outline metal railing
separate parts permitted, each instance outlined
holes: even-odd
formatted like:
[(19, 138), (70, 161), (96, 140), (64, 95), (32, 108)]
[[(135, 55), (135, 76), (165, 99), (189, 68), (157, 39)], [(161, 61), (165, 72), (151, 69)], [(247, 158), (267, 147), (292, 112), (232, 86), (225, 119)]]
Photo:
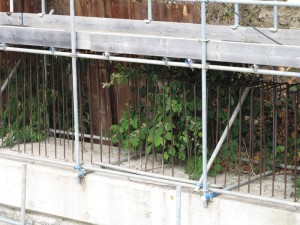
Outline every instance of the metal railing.
[[(201, 93), (202, 81), (195, 76), (196, 72), (189, 68), (190, 77), (177, 77), (178, 69), (167, 69), (169, 76), (156, 79), (144, 77), (130, 79), (119, 72), (110, 81), (111, 73), (116, 70), (113, 65), (99, 60), (88, 60), (78, 59), (78, 88), (79, 138), (81, 166), (96, 165), (103, 167), (108, 164), (150, 173), (172, 176), (176, 179), (191, 179), (190, 184), (197, 182), (192, 179), (199, 179), (202, 171), (198, 164), (202, 158), (202, 125)], [(206, 89), (207, 99), (207, 144), (209, 160), (208, 167), (208, 184), (226, 188), (234, 184), (242, 192), (296, 201), (296, 186), (291, 187), (297, 179), (298, 163), (298, 146), (299, 102), (300, 84), (276, 83), (259, 80), (254, 82), (236, 78), (232, 75), (226, 85), (226, 80), (209, 82)], [(18, 152), (38, 157), (62, 160), (72, 162), (76, 161), (75, 150), (73, 101), (70, 69), (71, 63), (70, 59), (59, 57), (48, 57), (47, 72), (46, 76), (42, 55), (23, 54), (22, 59), (16, 59), (16, 63), (9, 65), (8, 53), (3, 53), (1, 60), (7, 70), (2, 72), (1, 80), (6, 80), (6, 73), (10, 80), (1, 95), (2, 102), (1, 127), (2, 152), (11, 153)], [(135, 74), (135, 67), (126, 70)], [(13, 77), (10, 69), (15, 66)], [(239, 184), (246, 181), (247, 186)], [(255, 176), (254, 182), (249, 181)]]
[[(70, 7), (71, 17), (70, 22), (72, 29), (72, 53), (23, 48), (9, 47), (4, 44), (0, 50), (8, 51), (39, 54), (63, 56), (72, 58), (72, 63), (73, 85), (73, 96), (71, 101), (66, 95), (66, 85), (62, 79), (61, 92), (62, 98), (58, 99), (56, 95), (58, 88), (57, 79), (53, 72), (52, 84), (51, 92), (47, 94), (46, 86), (47, 74), (39, 75), (39, 70), (44, 71), (46, 69), (32, 66), (33, 60), (38, 65), (39, 56), (33, 57), (29, 55), (29, 62), (26, 66), (23, 57), (23, 67), (24, 79), (22, 83), (24, 85), (22, 94), (18, 93), (18, 80), (15, 84), (15, 96), (22, 96), (22, 101), (20, 105), (18, 100), (18, 106), (16, 111), (17, 117), (22, 110), (23, 116), (23, 129), (18, 122), (17, 130), (17, 134), (5, 133), (7, 128), (10, 131), (12, 127), (11, 117), (14, 112), (9, 109), (11, 101), (11, 85), (8, 83), (5, 103), (8, 108), (7, 114), (4, 114), (2, 120), (2, 128), (3, 132), (2, 144), (9, 143), (9, 148), (13, 148), (14, 142), (6, 141), (17, 136), (17, 147), (19, 152), (23, 148), (24, 153), (28, 152), (26, 137), (21, 138), (20, 133), (23, 131), (26, 135), (26, 130), (30, 129), (30, 135), (35, 128), (37, 131), (38, 147), (38, 155), (42, 155), (41, 144), (43, 144), (44, 155), (49, 156), (51, 151), (54, 155), (54, 159), (58, 157), (58, 147), (63, 140), (64, 146), (63, 154), (64, 160), (67, 156), (65, 142), (72, 143), (70, 152), (71, 160), (75, 160), (79, 178), (84, 174), (80, 173), (82, 169), (81, 165), (85, 158), (84, 146), (86, 142), (84, 138), (82, 126), (84, 111), (78, 112), (77, 109), (81, 108), (83, 104), (83, 92), (80, 94), (80, 84), (77, 89), (77, 80), (80, 73), (76, 71), (78, 67), (76, 64), (77, 57), (98, 59), (110, 61), (115, 61), (141, 63), (160, 65), (175, 66), (193, 68), (197, 68), (202, 70), (202, 81), (200, 82), (202, 86), (197, 88), (202, 90), (202, 107), (201, 111), (202, 115), (202, 160), (203, 171), (207, 171), (207, 148), (206, 144), (208, 139), (208, 125), (207, 115), (208, 105), (205, 103), (208, 97), (206, 85), (206, 72), (210, 70), (222, 70), (229, 71), (250, 72), (266, 74), (271, 74), (291, 76), (295, 76), (299, 77), (299, 73), (288, 72), (284, 71), (272, 71), (255, 68), (243, 68), (226, 66), (210, 65), (206, 64), (206, 15), (206, 6), (208, 2), (217, 3), (231, 3), (235, 4), (235, 25), (238, 26), (238, 4), (242, 4), (265, 5), (274, 6), (274, 30), (277, 30), (277, 6), (300, 7), (299, 3), (271, 1), (242, 1), (215, 0), (211, 1), (201, 1), (202, 35), (202, 64), (192, 63), (190, 66), (185, 63), (155, 60), (138, 59), (123, 57), (91, 55), (80, 53), (76, 51), (76, 30), (74, 20), (74, 1), (70, 1)], [(257, 166), (254, 162), (258, 161), (259, 166), (266, 165), (261, 161), (254, 158), (255, 151), (253, 148), (254, 144), (252, 142), (254, 137), (253, 130), (257, 129), (254, 117), (251, 113), (249, 122), (250, 133), (249, 152), (247, 158), (239, 157), (240, 166), (248, 160), (248, 164), (252, 169)], [(288, 168), (295, 168), (297, 171), (297, 157), (294, 165), (289, 167), (288, 151), (289, 139), (287, 132), (284, 137), (284, 159), (283, 164), (284, 170), (284, 198), (287, 198), (287, 186)], [(284, 90), (286, 98), (285, 103), (286, 104), (285, 113), (287, 113), (286, 118), (288, 118), (290, 102), (290, 98), (294, 99), (293, 104), (297, 106), (298, 102), (298, 97), (292, 97), (297, 95), (298, 91), (290, 93), (290, 88), (289, 84), (279, 85), (280, 94)], [(41, 97), (38, 91), (36, 95), (37, 101), (36, 105), (38, 113), (37, 124), (33, 124), (32, 104), (33, 96), (33, 77), (33, 71), (35, 71), (37, 90), (42, 92)], [(70, 131), (65, 130), (66, 121), (65, 117), (68, 113), (63, 110), (70, 109), (69, 104), (72, 104), (72, 117), (70, 121), (76, 120), (70, 129), (74, 134), (76, 141), (74, 142), (73, 137), (65, 134), (61, 136), (61, 132), (57, 132), (57, 127), (61, 130), (69, 134)], [(113, 158), (117, 155), (117, 163), (121, 165), (122, 153), (119, 143), (116, 149), (109, 141), (108, 150), (108, 162), (111, 162)], [(250, 88), (251, 97), (250, 104), (253, 104), (253, 97), (258, 90), (261, 94), (260, 99), (262, 99), (266, 90), (271, 90), (267, 87), (271, 86), (274, 90), (277, 84), (267, 85), (263, 84), (258, 86), (257, 84)], [(90, 129), (90, 137), (89, 146), (91, 150), (88, 157), (91, 163), (95, 162), (94, 158), (95, 154), (93, 138), (94, 133)], [(207, 173), (203, 172), (203, 181), (199, 183), (198, 187), (201, 187), (206, 197), (208, 189), (207, 182)], [(49, 131), (51, 123), (53, 124), (54, 134), (53, 138), (50, 140), (54, 142), (54, 149), (48, 152), (47, 145), (50, 145)], [(40, 103), (48, 104), (50, 95), (52, 99), (52, 115), (47, 107), (43, 106), (42, 115), (40, 113), (41, 109)], [(272, 167), (273, 177), (277, 176), (275, 166), (276, 152), (274, 146), (276, 142), (273, 146), (273, 158)], [(103, 135), (99, 134), (100, 143), (99, 146), (100, 151), (99, 156), (103, 161)], [(34, 140), (32, 135), (30, 137), (30, 153), (35, 155)], [(62, 120), (63, 125), (56, 121), (58, 110), (63, 117)], [(225, 173), (224, 186), (227, 186), (227, 170), (229, 165), (225, 163)], [(149, 20), (153, 19), (151, 11), (151, 1), (149, 1), (148, 18)], [(141, 151), (139, 157), (140, 161), (142, 157), (149, 157), (148, 153)], [(244, 146), (245, 150), (247, 143), (241, 143), (242, 139), (239, 138), (239, 147)], [(25, 102), (29, 96), (29, 110), (27, 111)], [(275, 179), (273, 178), (272, 182), (272, 195), (274, 195), (274, 187)], [(174, 175), (174, 170), (175, 162), (172, 160), (172, 175)], [(45, 5), (42, 0), (42, 13), (45, 13)], [(260, 175), (261, 173), (263, 178), (264, 168), (259, 167)], [(56, 104), (63, 104), (62, 109), (56, 108)], [(13, 11), (13, 1), (10, 1), (10, 10)], [(297, 113), (293, 112), (295, 121), (298, 121), (297, 117)], [(226, 146), (229, 146), (230, 136), (226, 140)], [(260, 178), (260, 195), (262, 188), (262, 178)], [(261, 146), (266, 145), (260, 136)], [(27, 78), (29, 81), (29, 88), (25, 86)], [(117, 108), (118, 118), (118, 122), (121, 114)], [(299, 132), (295, 127), (293, 136)], [(52, 63), (52, 71), (57, 70)], [(77, 93), (79, 93), (79, 98), (79, 103), (77, 103)], [(131, 154), (127, 155), (128, 160), (131, 160)], [(47, 115), (49, 112), (50, 120), (47, 121)], [(41, 118), (45, 119), (41, 127)], [(40, 141), (43, 137), (48, 139), (45, 141)], [(247, 188), (250, 193), (250, 181)], [(253, 171), (248, 171), (250, 178)], [(278, 97), (277, 94), (273, 94), (274, 99)], [(152, 150), (152, 161), (155, 156)], [(290, 127), (286, 127), (285, 129), (286, 133)], [(81, 130), (81, 139), (79, 136), (79, 130)], [(261, 130), (259, 135), (265, 135)], [(57, 136), (59, 136), (59, 145), (57, 142)], [(89, 118), (91, 125), (93, 118)], [(295, 148), (295, 155), (297, 155), (297, 148)], [(230, 132), (227, 128), (227, 137)], [(164, 160), (162, 159), (162, 163), (164, 169)], [(42, 88), (38, 85), (42, 82)], [(99, 87), (98, 91), (104, 91)], [(231, 104), (229, 100), (229, 112)], [(27, 119), (28, 113), (30, 114), (28, 121)], [(277, 126), (276, 121), (272, 125)], [(278, 106), (273, 104), (274, 109)], [(61, 60), (61, 64), (66, 63)], [(228, 112), (228, 122), (230, 114)], [(260, 126), (265, 126), (261, 122)], [(274, 139), (277, 134), (273, 134)], [(92, 101), (88, 102), (91, 106)], [(80, 117), (78, 121), (75, 118)], [(237, 179), (240, 180), (240, 174)], [(296, 84), (294, 87), (299, 88)], [(289, 119), (286, 120), (288, 125)], [(28, 72), (29, 76), (25, 76)], [(90, 114), (92, 114), (90, 106)], [(263, 109), (261, 113), (265, 113)], [(174, 155), (171, 154), (173, 160)], [(68, 72), (64, 71), (65, 75)], [(5, 139), (4, 133), (7, 136)], [(63, 129), (59, 128), (61, 125)], [(152, 170), (154, 167), (152, 163)], [(102, 79), (100, 77), (96, 79)], [(194, 87), (196, 89), (196, 83)], [(295, 139), (297, 140), (297, 134)], [(90, 101), (91, 96), (89, 95)]]

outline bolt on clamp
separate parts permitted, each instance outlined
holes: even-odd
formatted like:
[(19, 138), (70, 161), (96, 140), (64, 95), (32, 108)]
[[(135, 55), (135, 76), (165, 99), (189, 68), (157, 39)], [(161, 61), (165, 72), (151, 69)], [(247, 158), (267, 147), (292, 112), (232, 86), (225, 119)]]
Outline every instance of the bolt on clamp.
[(5, 52), (6, 50), (7, 45), (5, 43), (1, 43), (0, 46), (0, 48), (4, 50)]

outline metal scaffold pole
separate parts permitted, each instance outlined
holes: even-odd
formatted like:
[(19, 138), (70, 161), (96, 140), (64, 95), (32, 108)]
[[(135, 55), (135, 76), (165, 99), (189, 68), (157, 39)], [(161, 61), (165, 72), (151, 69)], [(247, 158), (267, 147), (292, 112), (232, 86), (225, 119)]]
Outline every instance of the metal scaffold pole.
[[(278, 29), (278, 6), (274, 6), (274, 25), (273, 30), (275, 33)], [(276, 0), (275, 0), (276, 2), (278, 1)]]
[(78, 107), (78, 103), (77, 82), (77, 65), (76, 46), (76, 42), (75, 21), (75, 7), (74, 0), (70, 0), (70, 9), (71, 31), (71, 43), (72, 49), (71, 53), (72, 61), (72, 69), (73, 89), (74, 113), (74, 123), (75, 145), (75, 169), (77, 173), (77, 176), (79, 183), (84, 175), (83, 172), (81, 165), (80, 151), (79, 134), (79, 122)]
[(234, 28), (238, 28), (239, 24), (239, 15), (238, 17), (239, 13), (239, 4), (234, 4), (234, 10), (235, 14), (234, 17), (235, 25), (234, 23)]
[(46, 14), (46, 5), (45, 0), (41, 0), (41, 11), (42, 15)]
[(152, 20), (152, 0), (148, 0), (148, 20)]
[(14, 0), (10, 0), (10, 12), (14, 12)]
[[(280, 1), (276, 0), (270, 1), (262, 0), (258, 1), (254, 0), (206, 0), (207, 3), (221, 3), (228, 4), (226, 3), (235, 4), (254, 5), (258, 5), (275, 6), (279, 6), (296, 7), (300, 7), (300, 6), (299, 2), (295, 1)], [(174, 0), (177, 2), (199, 2), (199, 0)]]
[(27, 224), (26, 223), (26, 187), (27, 171), (27, 166), (25, 163), (22, 167), (22, 184), (21, 201), (21, 220), (20, 224), (23, 225)]
[[(207, 74), (207, 67), (206, 69), (207, 62), (207, 58), (206, 52), (207, 54), (206, 25), (206, 1), (204, 0), (201, 3), (201, 10), (202, 38), (202, 90), (202, 150), (203, 176), (202, 174), (203, 180), (203, 195), (205, 196), (206, 195), (208, 190), (207, 183), (207, 91), (206, 93), (207, 86), (206, 82)], [(204, 207), (207, 207), (207, 202), (205, 198), (204, 198), (203, 203)]]

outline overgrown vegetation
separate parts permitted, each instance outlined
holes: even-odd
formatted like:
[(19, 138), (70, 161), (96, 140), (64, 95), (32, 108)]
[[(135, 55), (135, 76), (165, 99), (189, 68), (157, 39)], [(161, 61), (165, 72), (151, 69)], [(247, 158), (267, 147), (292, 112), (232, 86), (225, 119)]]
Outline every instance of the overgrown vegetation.
[[(119, 122), (111, 127), (112, 137), (113, 144), (119, 144), (122, 149), (129, 149), (132, 151), (142, 151), (146, 154), (153, 154), (162, 153), (164, 160), (168, 163), (186, 163), (185, 169), (192, 179), (199, 178), (202, 172), (201, 142), (202, 132), (201, 113), (201, 78), (198, 71), (176, 68), (145, 66), (137, 66), (139, 67), (127, 68), (119, 67), (117, 73), (112, 74), (111, 83), (104, 86), (131, 84), (134, 98), (127, 107), (122, 117)], [(238, 89), (230, 88), (235, 81), (237, 87), (248, 82), (253, 82), (253, 78), (236, 74), (214, 73), (213, 72), (208, 75), (210, 88), (208, 116), (209, 120), (208, 128), (216, 126), (216, 109), (217, 93), (220, 99), (219, 106), (220, 109), (218, 117), (219, 129), (223, 128), (227, 125), (229, 105), (232, 107), (238, 103)], [(231, 140), (229, 144), (223, 146), (224, 150), (217, 160), (210, 172), (212, 176), (224, 170), (224, 159), (228, 163), (235, 163), (237, 159), (238, 137), (238, 120), (234, 123), (230, 132)], [(210, 154), (215, 146), (215, 132), (209, 129), (209, 141), (208, 145)], [(243, 134), (245, 135), (248, 129), (247, 122), (243, 126)], [(139, 88), (132, 85), (134, 81), (140, 82)], [(255, 104), (256, 114), (259, 105)], [(249, 110), (249, 106), (245, 111)]]
[[(45, 140), (46, 135), (53, 135), (47, 131), (50, 128), (67, 131), (73, 131), (72, 114), (72, 89), (68, 87), (69, 73), (69, 60), (67, 59), (54, 57), (48, 58), (48, 71), (47, 76), (44, 75), (43, 58), (38, 56), (36, 57), (23, 54), (20, 65), (17, 70), (17, 74), (12, 77), (2, 96), (2, 104), (1, 106), (3, 110), (0, 115), (1, 123), (0, 133), (3, 140), (2, 147), (11, 147), (19, 143), (38, 142)], [(89, 129), (90, 124), (89, 117), (88, 103), (87, 98), (82, 97), (80, 103), (80, 111), (79, 118), (81, 122), (80, 129), (82, 133), (86, 133)], [(11, 66), (3, 65), (1, 71), (4, 76), (0, 78), (2, 84), (7, 79), (7, 75), (15, 65), (13, 63)], [(87, 70), (87, 60), (80, 60), (78, 64), (78, 70), (84, 74)], [(86, 95), (86, 84), (83, 82), (79, 82), (80, 93), (84, 96)]]
[[(202, 172), (202, 128), (201, 75), (196, 70), (145, 65), (127, 67), (118, 66), (109, 83), (103, 85), (108, 88), (114, 85), (129, 85), (132, 97), (118, 123), (111, 126), (110, 131), (113, 144), (119, 145), (121, 149), (147, 155), (161, 155), (166, 164), (184, 164), (185, 170), (191, 179), (198, 179)], [(49, 64), (58, 65), (47, 71), (47, 85), (43, 86), (42, 58), (31, 58), (30, 62), (25, 58), (18, 70), (18, 74), (11, 79), (5, 93), (1, 96), (4, 110), (0, 113), (2, 124), (0, 132), (3, 139), (2, 147), (11, 147), (18, 143), (43, 141), (47, 134), (47, 125), (46, 115), (49, 114), (49, 127), (72, 132), (72, 90), (67, 86), (70, 75), (68, 71), (69, 61), (56, 58), (49, 59)], [(295, 132), (294, 117), (300, 118), (299, 104), (295, 106), (292, 98), (288, 99), (284, 90), (276, 93), (278, 117), (278, 126), (276, 157), (275, 162), (273, 156), (273, 138), (272, 134), (273, 124), (273, 98), (272, 91), (264, 94), (263, 101), (260, 100), (260, 91), (253, 91), (253, 95), (249, 94), (243, 107), (241, 122), (239, 117), (235, 120), (229, 133), (229, 137), (225, 142), (208, 175), (214, 176), (220, 172), (237, 170), (256, 174), (267, 170), (272, 169), (273, 161), (277, 165), (285, 163), (293, 165), (299, 165), (300, 154), (296, 147), (300, 145), (299, 133)], [(209, 71), (208, 78), (208, 153), (211, 154), (224, 130), (244, 88), (239, 89), (262, 81), (260, 77)], [(89, 106), (85, 81), (79, 84), (79, 92), (81, 96), (80, 109), (80, 131), (88, 134), (90, 125)], [(90, 63), (86, 60), (80, 60), (78, 70), (81, 75), (86, 74)], [(239, 149), (242, 158), (259, 161), (258, 165), (239, 164)], [(297, 92), (297, 85), (292, 85), (297, 81), (290, 79), (289, 93)], [(1, 67), (3, 74), (7, 74), (8, 68)], [(299, 190), (299, 181), (295, 180), (295, 185)], [(287, 144), (285, 140), (286, 133), (288, 135)], [(6, 77), (1, 77), (2, 84)], [(298, 107), (298, 116), (296, 112), (295, 107)], [(251, 122), (253, 125), (250, 132)], [(263, 104), (263, 115), (261, 106)], [(253, 100), (251, 105), (251, 95)]]
[[(163, 154), (164, 161), (170, 164), (175, 163), (185, 165), (185, 172), (193, 179), (198, 179), (202, 172), (201, 141), (202, 134), (201, 113), (201, 84), (199, 72), (185, 69), (150, 66), (135, 66), (131, 68), (118, 67), (117, 72), (112, 75), (110, 83), (104, 86), (121, 85), (130, 85), (134, 97), (126, 108), (118, 124), (111, 126), (112, 139), (113, 143), (123, 149), (146, 154)], [(237, 170), (255, 174), (272, 169), (273, 157), (272, 149), (273, 145), (272, 127), (273, 121), (273, 98), (272, 91), (264, 93), (262, 101), (259, 89), (254, 89), (253, 93), (250, 92), (242, 109), (241, 128), (239, 122), (239, 117), (235, 120), (229, 133), (229, 138), (225, 142), (209, 174), (213, 176), (224, 171)], [(208, 78), (209, 91), (208, 96), (208, 150), (210, 155), (216, 145), (216, 142), (227, 125), (229, 118), (238, 102), (238, 97), (243, 91), (240, 87), (258, 84), (261, 78), (251, 76), (210, 71)], [(293, 165), (298, 165), (295, 158), (295, 146), (300, 144), (300, 138), (295, 136), (295, 126), (288, 126), (288, 148), (285, 155), (284, 139), (285, 135), (285, 117), (287, 96), (280, 92), (276, 93), (278, 116), (278, 132), (275, 165), (283, 163), (287, 154), (286, 162)], [(293, 124), (295, 109), (291, 106), (293, 101), (289, 98), (288, 116), (289, 114), (288, 124)], [(241, 147), (240, 157), (258, 161), (258, 164), (239, 164), (239, 143)], [(295, 87), (291, 85), (288, 91), (292, 92)], [(217, 114), (217, 104), (219, 104), (218, 115)], [(218, 128), (218, 136), (215, 135)], [(251, 94), (253, 100), (251, 104)], [(298, 119), (300, 115), (298, 111)]]
[[(17, 70), (17, 74), (11, 78), (5, 90), (6, 94), (2, 93), (2, 106), (4, 109), (1, 113), (0, 117), (2, 122), (1, 127), (1, 135), (3, 139), (2, 147), (11, 147), (17, 143), (32, 142), (36, 142), (44, 140), (46, 136), (45, 129), (45, 123), (47, 102), (49, 100), (45, 97), (49, 94), (49, 90), (46, 90), (41, 84), (43, 79), (37, 68), (31, 64), (29, 64), (25, 57), (20, 64), (21, 69)], [(7, 72), (10, 71), (8, 67), (2, 67), (5, 77), (1, 77), (2, 84), (5, 81)], [(26, 72), (30, 70), (34, 76), (29, 76)], [(36, 64), (41, 64), (36, 57)], [(35, 76), (36, 74), (40, 75)]]

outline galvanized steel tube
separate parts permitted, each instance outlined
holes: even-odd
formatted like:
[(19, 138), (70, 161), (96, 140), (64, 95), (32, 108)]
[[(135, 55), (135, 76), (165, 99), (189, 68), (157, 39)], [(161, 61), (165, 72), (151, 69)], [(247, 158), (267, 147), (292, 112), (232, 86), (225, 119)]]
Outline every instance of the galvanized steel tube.
[(15, 221), (13, 220), (2, 218), (0, 218), (0, 222), (2, 222), (13, 225), (20, 225), (20, 222)]
[(180, 225), (181, 223), (181, 186), (176, 186), (176, 225)]
[(95, 166), (99, 166), (100, 167), (114, 170), (119, 171), (121, 171), (134, 174), (151, 177), (159, 179), (164, 179), (176, 182), (185, 183), (193, 185), (195, 185), (196, 182), (192, 180), (185, 179), (179, 178), (163, 175), (153, 173), (149, 173), (144, 171), (137, 170), (133, 170), (128, 168), (121, 167), (109, 164), (97, 162), (98, 163), (94, 163)]
[[(273, 14), (274, 18), (274, 31), (277, 31), (278, 29), (278, 6), (274, 6), (274, 16)], [(273, 0), (276, 1), (277, 3), (277, 0)]]
[[(224, 190), (228, 190), (229, 191), (233, 189), (238, 188), (240, 186), (242, 186), (249, 183), (250, 182), (252, 182), (260, 178), (260, 174), (258, 175), (256, 175), (250, 178), (250, 180), (247, 179), (238, 183), (233, 184), (225, 187)], [(263, 176), (267, 176), (273, 173), (273, 171), (271, 170), (269, 171), (267, 171), (262, 174)]]
[[(99, 172), (105, 174), (117, 175), (118, 176), (125, 177), (142, 180), (154, 182), (161, 184), (173, 186), (179, 186), (187, 188), (193, 188), (195, 184), (183, 183), (184, 182), (170, 180), (166, 178), (161, 178), (151, 177), (149, 172), (149, 176), (145, 176), (137, 173), (134, 173), (126, 172), (125, 168), (123, 168), (119, 167), (119, 171), (108, 169), (91, 166), (85, 166), (85, 170), (90, 171)], [(33, 157), (29, 156), (13, 155), (2, 153), (0, 153), (0, 156), (3, 158), (25, 161), (29, 161), (32, 163), (41, 163), (51, 165), (61, 166), (65, 167), (74, 168), (74, 165), (71, 163), (64, 162), (56, 160), (52, 160), (47, 158)], [(139, 172), (143, 172), (141, 171), (136, 171)]]
[(148, 20), (152, 20), (152, 0), (148, 0)]
[[(202, 69), (202, 64), (194, 63), (190, 65), (186, 63), (182, 62), (173, 62), (171, 61), (165, 62), (162, 60), (156, 60), (136, 58), (124, 57), (113, 56), (107, 57), (103, 55), (77, 53), (76, 56), (79, 58), (94, 59), (110, 61), (124, 62), (135, 63), (166, 66), (181, 67), (195, 69)], [(300, 73), (298, 72), (278, 71), (274, 70), (260, 69), (255, 70), (252, 68), (236, 67), (230, 66), (210, 65), (206, 65), (206, 68), (210, 70), (225, 71), (235, 72), (250, 73), (266, 75), (285, 76), (289, 76), (300, 77)], [(69, 52), (64, 52), (47, 50), (43, 50), (23, 48), (3, 46), (0, 46), (0, 50), (11, 52), (20, 52), (33, 54), (37, 54), (57, 56), (72, 57), (72, 54)]]
[(235, 15), (234, 16), (235, 24), (234, 25), (236, 29), (239, 25), (239, 5), (238, 4), (234, 4), (234, 9)]
[(20, 224), (23, 225), (27, 224), (26, 223), (26, 187), (27, 171), (27, 165), (25, 164), (23, 165), (22, 166), (22, 184), (21, 201), (21, 220)]
[[(85, 169), (106, 174), (111, 174), (124, 177), (133, 178), (150, 181), (159, 183), (167, 185), (178, 186), (189, 188), (193, 188), (194, 185), (166, 180), (149, 177), (146, 177), (141, 175), (137, 175), (119, 171), (115, 171), (87, 166)], [(210, 187), (209, 190), (213, 192), (235, 196), (247, 199), (259, 200), (260, 201), (273, 203), (287, 206), (300, 207), (299, 203), (290, 202), (281, 200), (274, 199), (266, 197), (251, 195), (243, 193), (232, 192), (227, 190), (214, 188)], [(16, 160), (29, 161), (32, 163), (38, 162), (47, 164), (52, 165), (62, 166), (72, 168), (74, 166), (70, 163), (62, 162), (53, 160), (34, 157), (29, 156), (11, 155), (3, 153), (0, 153), (2, 158), (8, 158)], [(13, 223), (17, 225), (21, 223), (19, 223)], [(125, 168), (120, 168), (121, 170)], [(4, 219), (0, 219), (0, 221), (2, 220)]]
[(75, 7), (74, 0), (70, 0), (70, 7), (71, 37), (72, 55), (71, 53), (72, 61), (72, 69), (73, 89), (73, 93), (74, 109), (73, 107), (74, 113), (74, 124), (75, 144), (75, 168), (79, 173), (81, 170), (80, 147), (79, 138), (79, 122), (78, 107), (78, 103), (77, 82), (77, 69), (76, 42), (75, 21)]
[(21, 59), (19, 59), (17, 63), (11, 72), (8, 77), (3, 84), (1, 88), (1, 92), (2, 94), (5, 90), (10, 80), (15, 73), (16, 73), (19, 66), (21, 62)]
[(276, 6), (297, 7), (300, 7), (300, 3), (294, 2), (286, 2), (280, 1), (282, 2), (274, 1), (264, 1), (246, 0), (175, 0), (178, 2), (200, 2), (204, 1), (208, 3), (226, 3), (237, 4), (256, 5)]
[(46, 13), (46, 7), (45, 0), (41, 0), (41, 13), (44, 14)]
[(14, 0), (10, 0), (10, 12), (14, 12)]
[[(236, 107), (229, 121), (229, 123), (224, 130), (224, 131), (209, 161), (207, 165), (207, 173), (211, 167), (221, 148), (228, 134), (228, 129), (230, 129), (238, 114), (250, 90), (250, 88), (246, 88), (242, 96), (241, 101)], [(195, 191), (198, 191), (200, 188), (204, 179), (203, 175), (202, 175), (196, 188), (195, 187)]]
[(202, 95), (202, 156), (203, 170), (202, 174), (203, 182), (203, 192), (204, 196), (208, 191), (207, 186), (207, 91), (206, 93), (207, 86), (206, 81), (207, 83), (207, 67), (206, 69), (207, 61), (207, 55), (206, 28), (206, 2), (202, 0), (201, 7), (201, 15), (202, 43)]
[(255, 5), (275, 6), (279, 6), (294, 7), (300, 7), (300, 3), (294, 2), (270, 1), (263, 1), (245, 0), (203, 0), (211, 3), (227, 3), (238, 4)]
[(244, 193), (234, 192), (222, 189), (213, 188), (209, 188), (210, 191), (215, 192), (220, 194), (224, 194), (232, 196), (240, 197), (241, 198), (253, 200), (277, 204), (294, 207), (300, 207), (300, 205), (299, 203), (291, 202), (286, 201), (277, 199), (260, 196), (253, 195)]

